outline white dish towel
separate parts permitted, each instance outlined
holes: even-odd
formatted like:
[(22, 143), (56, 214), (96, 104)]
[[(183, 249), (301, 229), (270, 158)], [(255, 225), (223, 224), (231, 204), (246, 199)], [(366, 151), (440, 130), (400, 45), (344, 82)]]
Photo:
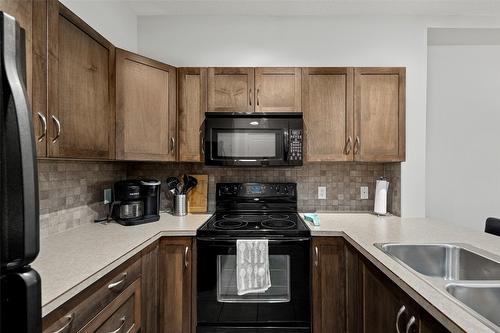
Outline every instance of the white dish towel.
[(237, 240), (237, 263), (236, 267), (237, 279), (237, 289), (238, 295), (243, 295), (251, 293), (264, 293), (271, 287), (271, 283), (269, 266), (268, 239), (246, 239), (244, 240)]

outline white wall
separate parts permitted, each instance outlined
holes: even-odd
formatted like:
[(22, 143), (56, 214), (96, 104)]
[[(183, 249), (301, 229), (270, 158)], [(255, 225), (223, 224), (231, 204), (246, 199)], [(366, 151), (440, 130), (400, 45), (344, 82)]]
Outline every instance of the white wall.
[[(428, 104), (427, 127), (427, 215), (480, 230), (484, 230), (484, 223), (487, 216), (500, 216), (500, 45), (431, 45), (428, 51)], [(496, 30), (499, 37), (500, 30)]]
[(139, 49), (141, 53), (156, 59), (178, 66), (403, 66), (407, 68), (407, 162), (402, 164), (402, 215), (407, 216), (425, 216), (425, 150), (427, 31), (421, 19), (408, 17), (389, 17), (385, 18), (368, 16), (358, 17), (329, 17), (307, 16), (298, 17), (258, 16), (152, 16), (139, 18)]
[(132, 10), (127, 3), (116, 1), (61, 0), (61, 2), (116, 46), (133, 52), (137, 52), (138, 46), (137, 24), (138, 20), (136, 14)]

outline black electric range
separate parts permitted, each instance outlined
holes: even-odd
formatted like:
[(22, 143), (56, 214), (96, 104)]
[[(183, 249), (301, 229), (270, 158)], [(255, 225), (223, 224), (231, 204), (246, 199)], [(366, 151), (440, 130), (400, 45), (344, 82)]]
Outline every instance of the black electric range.
[[(297, 212), (297, 188), (295, 183), (221, 183), (216, 185), (216, 211), (212, 217), (197, 230), (197, 333), (246, 332), (244, 333), (311, 333), (310, 314), (310, 232), (302, 219)], [(266, 292), (239, 296), (236, 287), (236, 243), (238, 239), (253, 239), (268, 239), (271, 286)]]

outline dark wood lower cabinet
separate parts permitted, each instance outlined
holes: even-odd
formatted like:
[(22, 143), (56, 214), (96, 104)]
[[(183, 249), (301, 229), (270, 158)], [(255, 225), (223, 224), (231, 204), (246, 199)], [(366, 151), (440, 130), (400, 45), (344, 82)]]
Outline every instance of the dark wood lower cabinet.
[(158, 309), (159, 301), (158, 285), (159, 277), (158, 261), (159, 247), (158, 242), (156, 242), (142, 251), (142, 321), (141, 333), (158, 333), (158, 323), (159, 313)]
[(313, 237), (312, 247), (313, 303), (313, 333), (333, 333), (337, 332), (368, 333), (380, 333), (403, 332), (414, 333), (449, 332), (446, 328), (422, 308), (398, 286), (352, 246), (341, 237)]
[(312, 296), (313, 294), (313, 332), (346, 332), (346, 281), (344, 245), (344, 240), (340, 237), (318, 237), (313, 239), (312, 246), (313, 258), (312, 263), (313, 267), (312, 271), (313, 281)]
[(192, 294), (191, 284), (192, 282), (192, 237), (166, 237), (160, 240), (159, 257), (159, 288), (160, 292), (159, 307), (160, 312), (159, 319), (160, 326), (158, 332), (167, 333), (187, 333), (191, 332), (191, 319), (192, 314), (191, 310)]

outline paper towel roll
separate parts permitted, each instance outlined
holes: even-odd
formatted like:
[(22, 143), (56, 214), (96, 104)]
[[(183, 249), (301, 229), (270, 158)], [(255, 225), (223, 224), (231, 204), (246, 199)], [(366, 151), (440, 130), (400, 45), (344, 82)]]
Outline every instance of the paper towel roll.
[(374, 203), (374, 212), (377, 214), (383, 215), (387, 213), (387, 193), (389, 185), (389, 181), (379, 179), (376, 182), (375, 198)]

